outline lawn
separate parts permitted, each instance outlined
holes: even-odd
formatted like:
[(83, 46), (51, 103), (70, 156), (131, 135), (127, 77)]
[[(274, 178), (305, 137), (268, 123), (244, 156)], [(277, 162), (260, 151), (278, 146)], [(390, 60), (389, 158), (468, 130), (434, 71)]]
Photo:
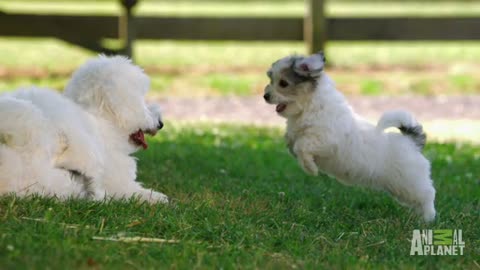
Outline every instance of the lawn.
[[(182, 269), (292, 269), (299, 268), (322, 269), (375, 269), (379, 268), (478, 269), (480, 250), (478, 212), (480, 205), (480, 147), (461, 143), (428, 144), (424, 153), (432, 162), (432, 172), (437, 190), (438, 221), (430, 225), (423, 224), (408, 210), (398, 205), (387, 195), (358, 188), (344, 187), (326, 176), (312, 177), (305, 175), (287, 152), (279, 129), (243, 126), (202, 124), (186, 125), (167, 123), (165, 130), (149, 141), (150, 149), (139, 153), (139, 178), (148, 186), (162, 191), (174, 198), (171, 205), (148, 205), (133, 201), (121, 201), (104, 203), (72, 200), (62, 204), (52, 199), (1, 197), (0, 202), (0, 269), (87, 269), (157, 269), (161, 268)], [(412, 229), (462, 229), (466, 246), (464, 256), (409, 256)], [(94, 240), (93, 237), (119, 237), (149, 237), (177, 240), (177, 243), (128, 243)]]

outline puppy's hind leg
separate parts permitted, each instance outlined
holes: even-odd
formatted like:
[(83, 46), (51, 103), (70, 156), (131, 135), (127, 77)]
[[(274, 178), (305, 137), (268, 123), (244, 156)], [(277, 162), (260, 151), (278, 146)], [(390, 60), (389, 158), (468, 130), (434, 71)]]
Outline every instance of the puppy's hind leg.
[(415, 208), (418, 214), (422, 216), (425, 222), (430, 222), (434, 220), (436, 213), (434, 205), (436, 191), (433, 185), (433, 182), (430, 177), (430, 165), (427, 160), (423, 158), (424, 162), (418, 162), (419, 167), (414, 171), (416, 172), (409, 175), (411, 180), (406, 182), (410, 182), (410, 191), (413, 198), (416, 203)]
[(422, 196), (422, 200), (420, 204), (416, 209), (419, 214), (422, 215), (425, 222), (430, 222), (434, 220), (436, 215), (435, 207), (434, 206), (435, 194), (435, 190), (432, 185), (429, 188), (425, 190)]
[(402, 182), (403, 184), (407, 183), (408, 186), (398, 186), (388, 190), (393, 197), (401, 204), (408, 207), (413, 208), (418, 215), (422, 216), (424, 221), (428, 223), (434, 220), (436, 213), (434, 205), (435, 195), (435, 190), (430, 179), (428, 177), (427, 179), (417, 180), (417, 182), (408, 184), (408, 181)]

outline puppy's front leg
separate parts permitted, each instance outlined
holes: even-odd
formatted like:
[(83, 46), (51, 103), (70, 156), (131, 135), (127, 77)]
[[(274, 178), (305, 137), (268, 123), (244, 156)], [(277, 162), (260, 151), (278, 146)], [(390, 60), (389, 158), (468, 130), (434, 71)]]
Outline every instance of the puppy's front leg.
[(296, 140), (293, 146), (293, 151), (300, 165), (304, 170), (308, 174), (316, 176), (319, 170), (318, 165), (319, 160), (326, 158), (332, 157), (336, 153), (337, 149), (337, 145), (330, 143), (326, 143), (318, 140), (318, 136), (312, 135), (303, 136)]
[(303, 170), (308, 174), (315, 176), (319, 175), (318, 174), (318, 167), (315, 162), (314, 159), (314, 154), (312, 151), (312, 145), (304, 140), (299, 140), (294, 144), (293, 149), (294, 154)]

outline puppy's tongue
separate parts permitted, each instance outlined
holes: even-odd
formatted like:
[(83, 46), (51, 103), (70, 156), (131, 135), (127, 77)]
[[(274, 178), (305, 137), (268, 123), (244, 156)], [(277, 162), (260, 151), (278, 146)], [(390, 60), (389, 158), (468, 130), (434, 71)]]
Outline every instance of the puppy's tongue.
[(282, 112), (286, 109), (287, 105), (283, 103), (281, 103), (276, 106), (276, 111), (277, 113), (281, 113)]
[(142, 130), (140, 130), (136, 132), (131, 134), (130, 137), (131, 140), (136, 144), (140, 146), (144, 149), (146, 149), (148, 148), (148, 144), (146, 142), (144, 134)]

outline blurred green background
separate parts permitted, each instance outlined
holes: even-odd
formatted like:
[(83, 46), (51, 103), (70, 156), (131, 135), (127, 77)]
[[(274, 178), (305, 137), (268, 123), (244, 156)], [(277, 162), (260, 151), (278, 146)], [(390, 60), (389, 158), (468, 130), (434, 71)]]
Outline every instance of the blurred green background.
[[(327, 46), (327, 57), (330, 64), (329, 72), (337, 82), (337, 86), (346, 94), (375, 95), (426, 95), (475, 94), (480, 92), (479, 68), (480, 52), (480, 42), (475, 41), (435, 42), (374, 42), (329, 42)], [(134, 52), (137, 63), (144, 67), (152, 78), (152, 94), (159, 96), (183, 96), (256, 95), (260, 94), (266, 81), (264, 73), (272, 62), (282, 56), (293, 53), (306, 53), (305, 45), (301, 42), (238, 42), (228, 41), (218, 42), (151, 40), (136, 41)], [(0, 91), (5, 91), (25, 85), (33, 84), (62, 89), (71, 71), (95, 53), (53, 39), (33, 38), (0, 38)], [(135, 10), (136, 15), (200, 16), (275, 16), (300, 17), (304, 15), (305, 1), (297, 0), (245, 1), (236, 0), (220, 1), (164, 1), (144, 0), (139, 2)], [(480, 12), (480, 1), (333, 1), (327, 1), (326, 8), (328, 16), (446, 16), (478, 16)], [(16, 1), (0, 1), (0, 10), (9, 13), (93, 14), (120, 14), (121, 9), (118, 1), (111, 0), (97, 1)]]

